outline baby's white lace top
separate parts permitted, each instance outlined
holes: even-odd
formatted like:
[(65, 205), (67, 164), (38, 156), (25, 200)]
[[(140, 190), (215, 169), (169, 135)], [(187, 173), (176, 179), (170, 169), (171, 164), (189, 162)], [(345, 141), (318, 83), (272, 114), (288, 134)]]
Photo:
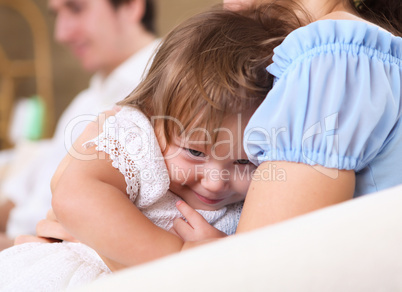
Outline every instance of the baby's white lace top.
[[(103, 125), (103, 132), (96, 138), (84, 143), (85, 147), (97, 146), (97, 150), (109, 154), (113, 167), (117, 168), (124, 176), (127, 184), (127, 195), (140, 211), (156, 225), (167, 230), (172, 227), (174, 218), (183, 217), (174, 205), (180, 198), (168, 190), (170, 182), (168, 171), (151, 123), (141, 111), (132, 107), (123, 107), (116, 115), (108, 118)], [(242, 203), (236, 203), (214, 211), (197, 210), (210, 224), (227, 234), (233, 234), (236, 230), (242, 207)]]

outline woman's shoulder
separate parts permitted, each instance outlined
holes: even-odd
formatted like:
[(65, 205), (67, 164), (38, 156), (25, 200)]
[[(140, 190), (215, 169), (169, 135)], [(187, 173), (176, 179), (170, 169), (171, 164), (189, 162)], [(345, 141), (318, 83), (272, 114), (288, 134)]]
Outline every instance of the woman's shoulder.
[(321, 17), (316, 21), (325, 20), (351, 20), (364, 22), (372, 25), (376, 26), (378, 26), (374, 24), (365, 20), (362, 18), (351, 13), (344, 11), (335, 11)]
[(375, 27), (382, 31), (390, 33), (386, 30), (380, 26), (372, 22), (366, 20), (358, 16), (348, 12), (344, 11), (334, 11), (318, 19), (317, 21), (326, 20), (344, 20), (355, 21), (367, 24)]
[(402, 38), (393, 35), (380, 27), (366, 21), (363, 21), (356, 16), (345, 12), (333, 12), (318, 20), (291, 32), (279, 46), (275, 48), (274, 52), (273, 63), (269, 68), (270, 73), (279, 77), (294, 63), (320, 55), (327, 54), (335, 56), (342, 52), (349, 52), (354, 56), (363, 55), (376, 56), (388, 62), (396, 62), (402, 65)]

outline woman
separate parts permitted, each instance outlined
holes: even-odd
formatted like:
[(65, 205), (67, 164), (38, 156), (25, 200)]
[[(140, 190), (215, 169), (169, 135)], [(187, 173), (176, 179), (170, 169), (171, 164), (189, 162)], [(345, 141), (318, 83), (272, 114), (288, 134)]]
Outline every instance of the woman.
[[(402, 184), (402, 122), (401, 118), (402, 74), (401, 64), (402, 52), (402, 39), (395, 36), (401, 34), (401, 1), (361, 1), (356, 8), (351, 1), (308, 1), (302, 0), (298, 3), (306, 9), (312, 20), (318, 20), (291, 33), (274, 51), (273, 64), (267, 69), (276, 79), (274, 87), (250, 121), (246, 130), (245, 147), (250, 159), (259, 165), (249, 190), (237, 232), (246, 231), (278, 222), (359, 196)], [(283, 17), (292, 18), (291, 13), (303, 15), (295, 3), (288, 1), (273, 1), (274, 5), (267, 9), (268, 13), (283, 13)], [(286, 7), (293, 7), (293, 11), (286, 12)], [(301, 22), (306, 21), (307, 16), (301, 16)], [(369, 4), (374, 6), (370, 11)]]

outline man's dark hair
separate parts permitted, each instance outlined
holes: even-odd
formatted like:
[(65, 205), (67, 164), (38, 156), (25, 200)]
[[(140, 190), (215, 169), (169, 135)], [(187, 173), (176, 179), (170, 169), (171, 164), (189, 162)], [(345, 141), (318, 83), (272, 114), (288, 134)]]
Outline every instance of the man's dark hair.
[[(144, 15), (141, 21), (145, 28), (147, 30), (152, 33), (156, 33), (155, 26), (155, 8), (154, 1), (152, 0), (145, 0), (146, 4), (145, 11)], [(114, 7), (116, 8), (126, 3), (128, 3), (136, 0), (109, 0)]]

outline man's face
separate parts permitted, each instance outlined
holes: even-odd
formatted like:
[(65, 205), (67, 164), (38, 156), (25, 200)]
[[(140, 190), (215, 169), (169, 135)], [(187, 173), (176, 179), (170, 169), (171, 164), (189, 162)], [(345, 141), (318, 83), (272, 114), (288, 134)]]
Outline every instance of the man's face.
[(123, 51), (127, 37), (125, 37), (125, 28), (130, 25), (124, 11), (124, 6), (120, 7), (116, 10), (108, 0), (49, 0), (49, 8), (55, 15), (55, 39), (59, 42), (67, 46), (80, 61), (85, 69), (91, 72), (99, 72), (107, 74), (114, 69), (127, 57)]

